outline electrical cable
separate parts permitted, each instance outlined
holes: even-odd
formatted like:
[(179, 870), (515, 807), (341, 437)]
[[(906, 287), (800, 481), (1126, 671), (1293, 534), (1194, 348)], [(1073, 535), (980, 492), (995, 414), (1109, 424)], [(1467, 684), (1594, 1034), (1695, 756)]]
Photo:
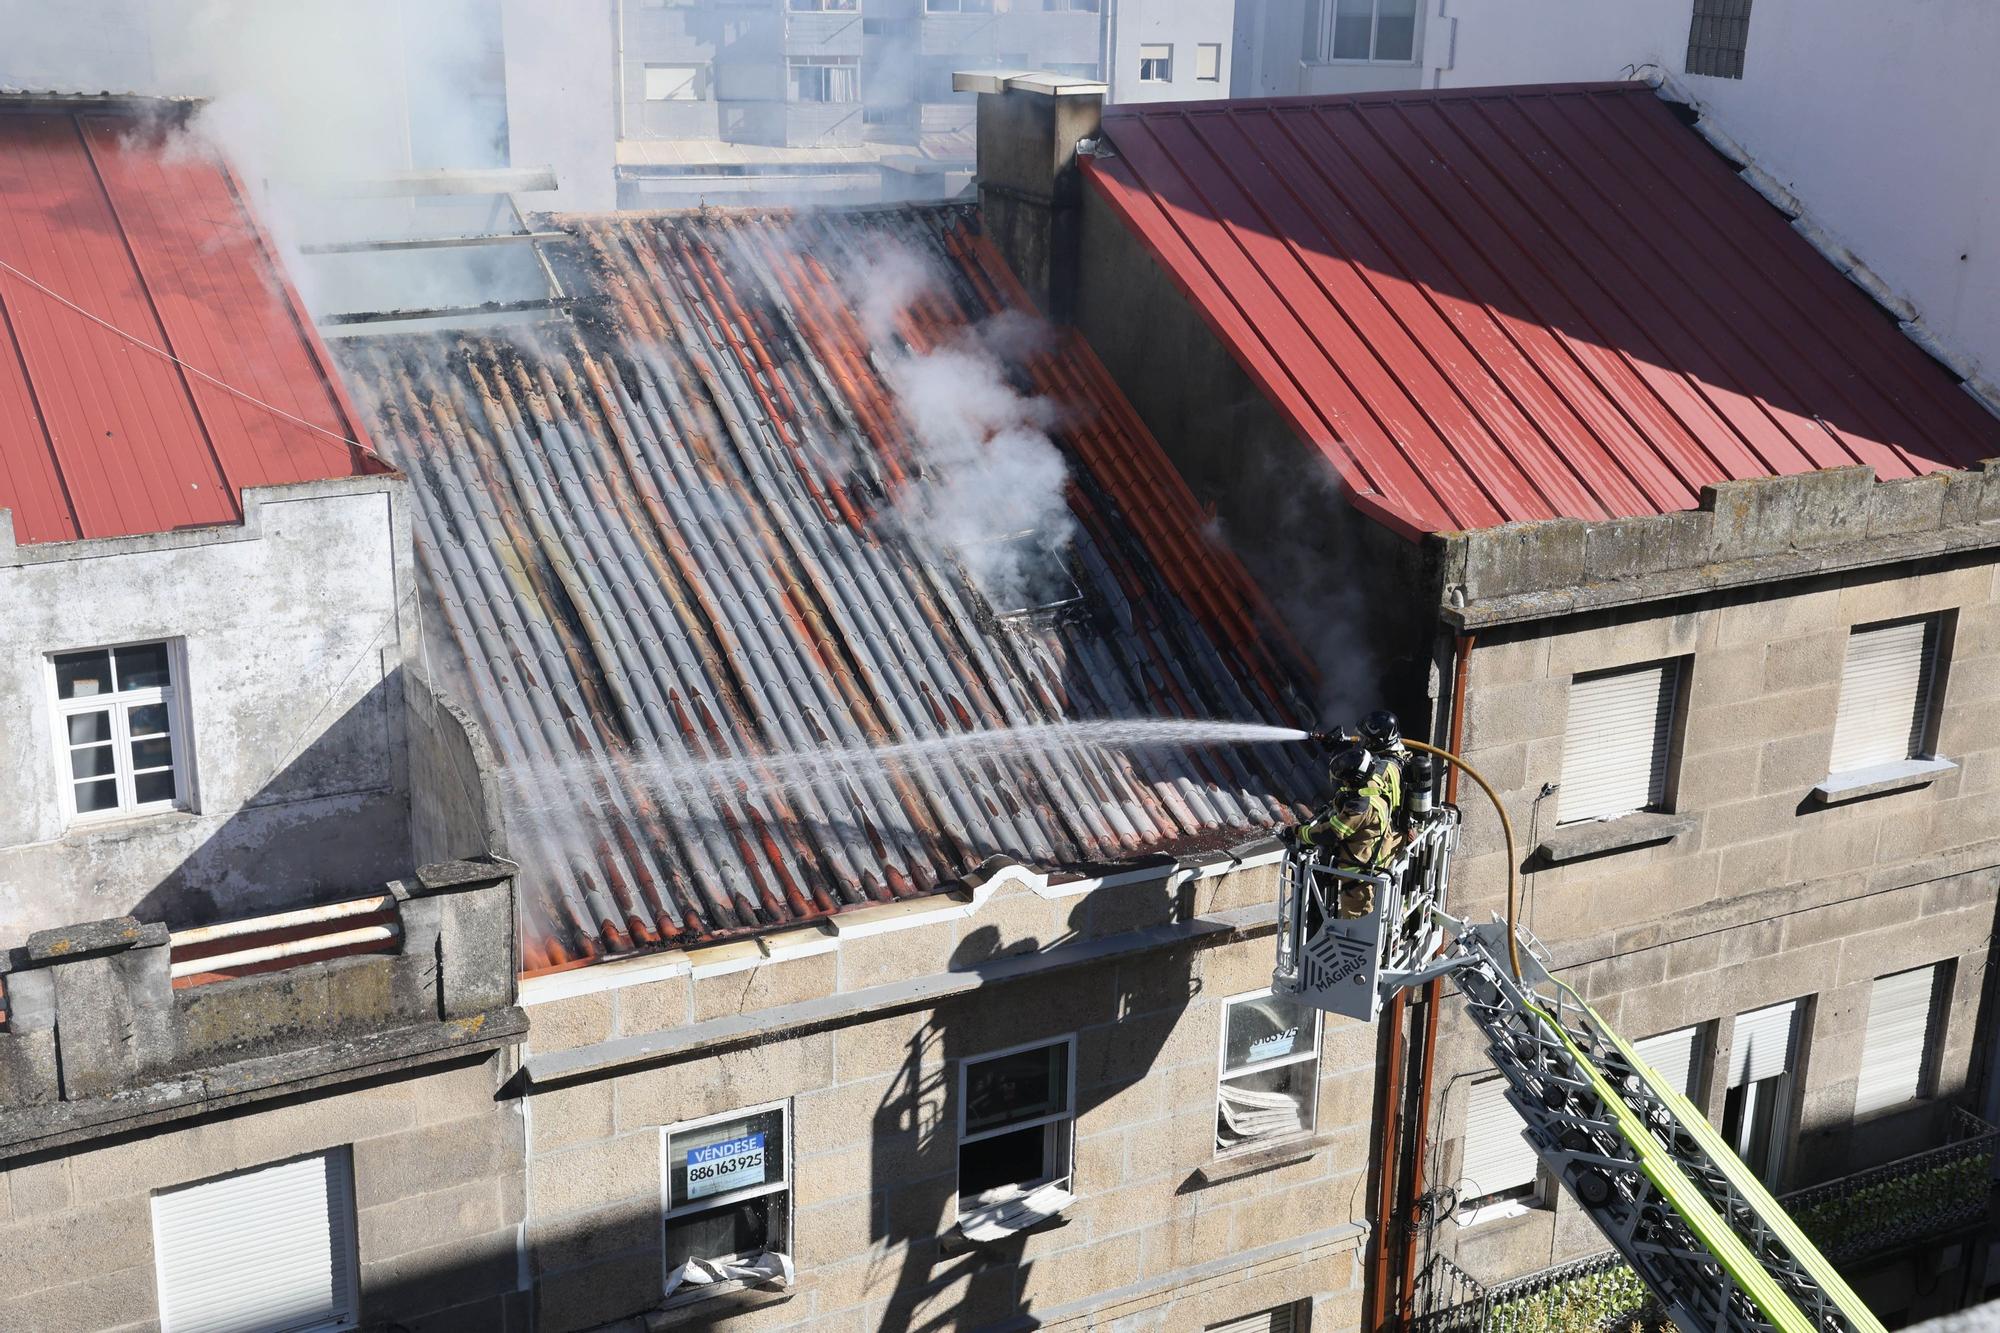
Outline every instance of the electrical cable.
[(1508, 957), (1513, 976), (1516, 981), (1522, 980), (1516, 937), (1518, 888), (1514, 832), (1508, 815), (1495, 790), (1478, 771), (1461, 757), (1439, 747), (1405, 738), (1403, 744), (1409, 748), (1433, 755), (1454, 765), (1473, 779), (1488, 797), (1500, 819), (1505, 839), (1507, 863), (1507, 884), (1506, 913)]
[(182, 369), (241, 400), (261, 408), (276, 416), (336, 442), (341, 446), (358, 450), (367, 457), (386, 466), (386, 461), (365, 443), (345, 436), (293, 414), (235, 386), (128, 331), (71, 300), (4, 260), (0, 260), (0, 271), (11, 275), (53, 300), (130, 343), (178, 366)]

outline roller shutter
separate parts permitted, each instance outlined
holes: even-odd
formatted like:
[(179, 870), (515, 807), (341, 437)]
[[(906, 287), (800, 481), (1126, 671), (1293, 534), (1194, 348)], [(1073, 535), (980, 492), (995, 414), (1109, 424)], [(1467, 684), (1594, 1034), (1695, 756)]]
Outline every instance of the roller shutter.
[(1872, 988), (1856, 1097), (1857, 1115), (1898, 1105), (1920, 1096), (1922, 1079), (1930, 1046), (1934, 999), (1941, 967), (1933, 965), (1875, 979)]
[(1616, 817), (1659, 805), (1664, 801), (1674, 709), (1677, 696), (1679, 663), (1678, 659), (1639, 667), (1575, 677), (1570, 688), (1561, 777), (1559, 823)]
[(1641, 1040), (1634, 1044), (1638, 1054), (1672, 1089), (1690, 1097), (1695, 1095), (1694, 1079), (1698, 1028), (1688, 1027)]
[(1295, 1305), (1289, 1304), (1208, 1327), (1207, 1333), (1295, 1333)]
[(1851, 630), (1848, 641), (1830, 763), (1832, 772), (1845, 772), (1919, 757), (1924, 748), (1937, 643), (1937, 618), (1926, 618)]
[(1539, 1159), (1523, 1135), (1524, 1122), (1505, 1096), (1506, 1080), (1497, 1077), (1481, 1080), (1471, 1085), (1458, 1190), (1462, 1200), (1469, 1201), (1514, 1192), (1535, 1184)]
[(1738, 1015), (1734, 1022), (1728, 1086), (1733, 1088), (1787, 1072), (1790, 1067), (1798, 1004), (1797, 1000)]
[(152, 1206), (162, 1333), (295, 1333), (356, 1327), (355, 1259), (350, 1156), (342, 1150), (223, 1177), (155, 1195)]

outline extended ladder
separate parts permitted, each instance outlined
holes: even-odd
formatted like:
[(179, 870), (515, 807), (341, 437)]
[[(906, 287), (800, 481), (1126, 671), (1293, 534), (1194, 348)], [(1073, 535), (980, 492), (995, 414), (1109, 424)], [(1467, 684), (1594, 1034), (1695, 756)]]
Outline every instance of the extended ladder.
[(1692, 1103), (1657, 1074), (1569, 987), (1553, 980), (1530, 952), (1523, 952), (1521, 980), (1509, 969), (1504, 925), (1470, 927), (1451, 920), (1456, 940), (1445, 954), (1410, 977), (1411, 982), (1449, 973), (1486, 1037), (1493, 1062), (1508, 1079), (1507, 1096), (1526, 1124), (1526, 1137), (1683, 1330), (1797, 1333), (1882, 1333), (1882, 1326)]

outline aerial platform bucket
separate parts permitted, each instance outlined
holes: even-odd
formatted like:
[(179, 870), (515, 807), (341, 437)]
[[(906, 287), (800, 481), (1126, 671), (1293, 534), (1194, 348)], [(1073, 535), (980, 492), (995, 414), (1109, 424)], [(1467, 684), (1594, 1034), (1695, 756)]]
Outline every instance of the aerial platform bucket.
[[(1428, 962), (1444, 941), (1438, 914), (1445, 906), (1451, 852), (1456, 844), (1460, 815), (1455, 807), (1439, 805), (1412, 825), (1408, 842), (1388, 866), (1373, 872), (1337, 864), (1328, 854), (1305, 848), (1291, 848), (1281, 866), (1277, 964), (1273, 976), (1273, 991), (1292, 995), (1314, 1008), (1365, 1021), (1375, 1019), (1386, 996), (1403, 983), (1408, 973)], [(1373, 911), (1349, 919), (1338, 915), (1342, 889), (1373, 887)]]

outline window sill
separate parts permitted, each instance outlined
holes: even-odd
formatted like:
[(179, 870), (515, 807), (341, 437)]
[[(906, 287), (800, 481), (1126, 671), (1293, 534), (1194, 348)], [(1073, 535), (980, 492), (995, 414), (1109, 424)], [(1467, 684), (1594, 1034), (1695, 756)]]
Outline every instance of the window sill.
[(1544, 1210), (1544, 1204), (1538, 1196), (1500, 1200), (1455, 1216), (1454, 1220), (1460, 1228), (1469, 1228), (1523, 1218)]
[(961, 1212), (958, 1222), (940, 1237), (939, 1249), (946, 1257), (1006, 1242), (1020, 1236), (1059, 1228), (1068, 1224), (1067, 1210), (1075, 1197), (1069, 1190), (1056, 1185), (1045, 1185), (1014, 1198), (983, 1205)]
[(775, 1281), (754, 1284), (739, 1282), (724, 1284), (684, 1295), (679, 1293), (645, 1316), (644, 1326), (648, 1333), (663, 1333), (667, 1330), (707, 1326), (717, 1320), (768, 1308), (791, 1301), (798, 1292), (798, 1284)]
[(1672, 840), (1694, 829), (1698, 821), (1694, 815), (1651, 812), (1640, 812), (1608, 820), (1584, 821), (1558, 828), (1545, 837), (1537, 849), (1542, 858), (1554, 864)]
[(1234, 1152), (1197, 1168), (1192, 1174), (1189, 1183), (1197, 1187), (1214, 1185), (1264, 1171), (1307, 1160), (1317, 1155), (1332, 1142), (1333, 1135), (1321, 1134), (1290, 1139), (1261, 1148)]
[(1830, 774), (1812, 789), (1811, 797), (1820, 803), (1830, 805), (1924, 786), (1958, 767), (1955, 761), (1934, 757), (1925, 759), (1913, 759)]

